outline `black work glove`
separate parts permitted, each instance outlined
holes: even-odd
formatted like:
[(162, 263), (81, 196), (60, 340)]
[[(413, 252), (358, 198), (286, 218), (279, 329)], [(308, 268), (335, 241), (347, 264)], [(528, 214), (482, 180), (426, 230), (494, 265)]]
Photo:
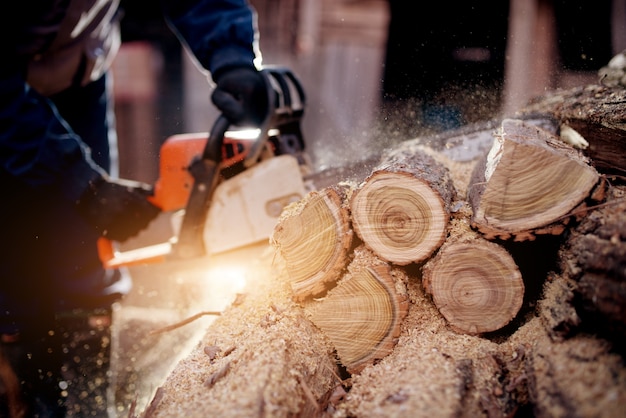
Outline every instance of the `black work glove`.
[(140, 182), (107, 178), (101, 178), (89, 185), (77, 203), (78, 211), (99, 234), (109, 239), (122, 242), (133, 236), (146, 227), (159, 214), (160, 209), (146, 199), (153, 193), (151, 187)]
[(248, 125), (259, 127), (268, 115), (268, 89), (264, 78), (259, 71), (251, 67), (235, 67), (222, 70), (213, 76), (216, 86), (211, 97), (213, 103), (231, 123), (239, 126)]

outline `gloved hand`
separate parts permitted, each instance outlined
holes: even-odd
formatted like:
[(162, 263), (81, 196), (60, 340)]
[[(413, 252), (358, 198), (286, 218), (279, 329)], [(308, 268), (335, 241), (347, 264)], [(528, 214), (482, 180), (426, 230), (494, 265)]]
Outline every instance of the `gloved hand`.
[(146, 198), (152, 194), (151, 187), (140, 182), (107, 178), (102, 178), (89, 185), (77, 203), (78, 211), (103, 237), (122, 242), (133, 236), (146, 227), (159, 214), (160, 209), (151, 203)]
[(268, 89), (264, 79), (258, 70), (250, 67), (235, 67), (223, 70), (213, 76), (216, 85), (211, 98), (213, 103), (232, 124), (243, 126), (244, 125), (260, 126), (267, 116), (268, 110)]

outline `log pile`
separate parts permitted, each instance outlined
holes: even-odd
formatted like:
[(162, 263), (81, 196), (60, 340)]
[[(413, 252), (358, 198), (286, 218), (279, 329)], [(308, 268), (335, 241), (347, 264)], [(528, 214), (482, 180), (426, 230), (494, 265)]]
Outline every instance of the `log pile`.
[(272, 252), (258, 259), (273, 279), (254, 288), (242, 303), (231, 306), (207, 332), (207, 336), (161, 387), (144, 417), (181, 415), (350, 417), (423, 416), (623, 416), (626, 400), (625, 349), (621, 342), (626, 336), (626, 170), (626, 90), (591, 86), (547, 95), (490, 129), (492, 144), (472, 161), (451, 160), (443, 150), (468, 138), (464, 132), (451, 132), (440, 147), (425, 147), (424, 138), (408, 141), (383, 156), (370, 173), (359, 181), (341, 182), (316, 190), (284, 211), (272, 236)]
[[(553, 134), (524, 120), (506, 118), (495, 133), (493, 147), (475, 167), (467, 188), (467, 200), (458, 195), (444, 157), (413, 143), (407, 143), (385, 156), (382, 163), (363, 181), (342, 192), (343, 202), (332, 199), (320, 200), (319, 196), (337, 195), (334, 186), (310, 195), (293, 208), (284, 211), (272, 240), (280, 255), (287, 260), (287, 268), (294, 295), (302, 301), (323, 295), (318, 292), (339, 282), (350, 259), (347, 243), (356, 240), (371, 251), (374, 258), (393, 266), (419, 265), (420, 272), (414, 279), (419, 281), (453, 329), (470, 334), (482, 334), (499, 330), (512, 321), (518, 313), (524, 299), (524, 281), (514, 258), (500, 243), (508, 238), (517, 241), (534, 240), (537, 234), (560, 235), (580, 207), (601, 198), (604, 182), (582, 153)], [(300, 266), (309, 266), (313, 271), (307, 272), (308, 287), (317, 291), (308, 293), (302, 292)], [(341, 331), (330, 330), (325, 322), (326, 334), (344, 336)], [(329, 255), (341, 253), (341, 257), (326, 257), (320, 248), (327, 248)], [(343, 211), (343, 216), (323, 216), (338, 212)], [(339, 259), (344, 261), (343, 267), (336, 264)], [(335, 321), (337, 327), (343, 327), (341, 321)], [(326, 231), (333, 231), (330, 240)], [(399, 318), (388, 318), (392, 323)]]

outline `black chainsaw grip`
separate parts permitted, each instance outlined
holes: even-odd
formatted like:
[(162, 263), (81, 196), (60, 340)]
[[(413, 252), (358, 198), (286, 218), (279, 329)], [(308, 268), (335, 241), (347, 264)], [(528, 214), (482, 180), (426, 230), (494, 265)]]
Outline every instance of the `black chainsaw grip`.
[(202, 159), (220, 163), (222, 158), (222, 147), (225, 134), (230, 126), (229, 120), (222, 113), (214, 123), (209, 134), (209, 136), (203, 152)]
[(207, 254), (203, 238), (204, 226), (214, 191), (219, 181), (219, 173), (222, 156), (222, 147), (225, 133), (231, 124), (224, 115), (220, 115), (216, 120), (211, 130), (201, 158), (198, 158), (192, 162), (188, 169), (194, 180), (185, 210), (178, 239), (173, 248), (172, 256), (176, 258), (189, 258), (203, 256)]

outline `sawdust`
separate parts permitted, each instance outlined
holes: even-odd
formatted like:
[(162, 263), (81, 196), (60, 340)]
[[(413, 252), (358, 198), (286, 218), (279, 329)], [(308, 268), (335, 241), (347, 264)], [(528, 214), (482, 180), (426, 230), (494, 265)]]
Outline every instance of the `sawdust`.
[(250, 277), (245, 292), (234, 305), (227, 309), (221, 317), (217, 319), (189, 356), (178, 365), (161, 389), (160, 400), (150, 416), (159, 417), (185, 416), (192, 417), (221, 416), (286, 416), (297, 414), (303, 407), (302, 388), (317, 394), (326, 392), (329, 385), (336, 383), (337, 378), (333, 373), (332, 347), (312, 324), (304, 319), (303, 312), (290, 298), (290, 291), (281, 269), (272, 263), (273, 257), (270, 252), (260, 255), (259, 261)]

